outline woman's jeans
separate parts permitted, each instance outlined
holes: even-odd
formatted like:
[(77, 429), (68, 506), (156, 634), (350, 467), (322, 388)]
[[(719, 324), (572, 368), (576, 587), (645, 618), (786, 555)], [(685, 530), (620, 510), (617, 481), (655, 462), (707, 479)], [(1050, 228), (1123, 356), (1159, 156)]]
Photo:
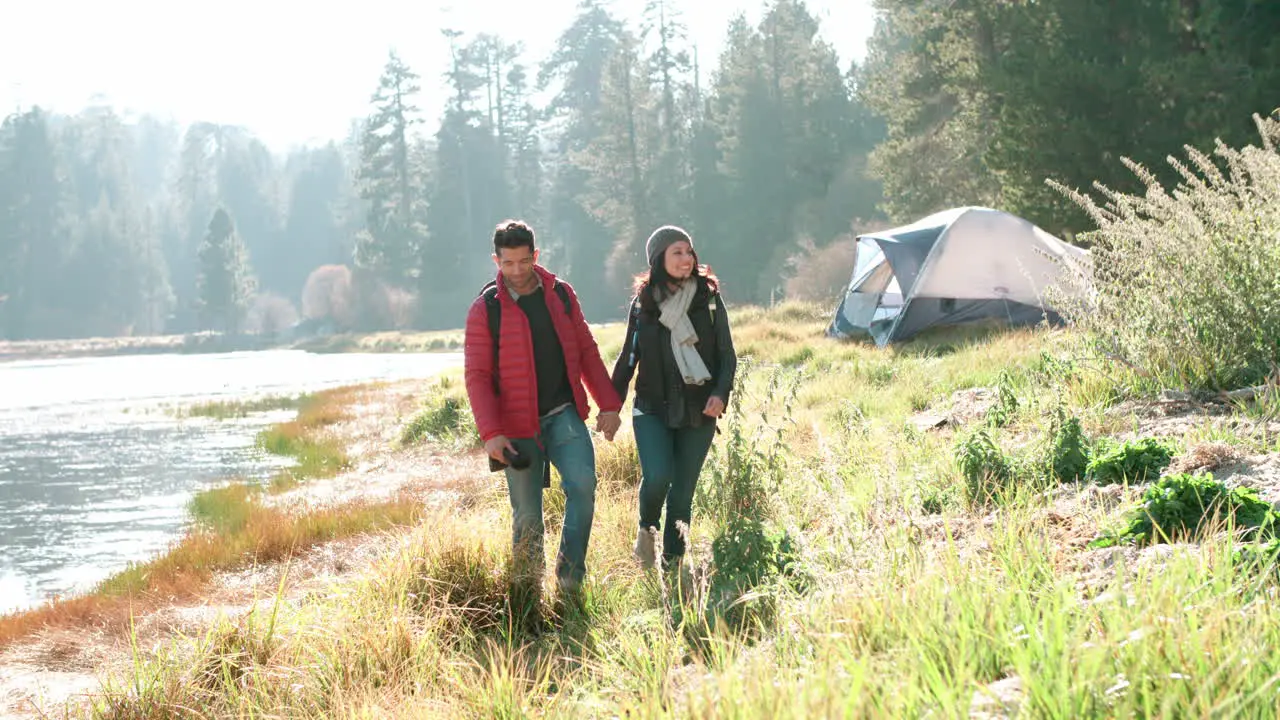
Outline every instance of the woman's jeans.
[(507, 467), (505, 471), (513, 514), (513, 550), (517, 576), (540, 578), (542, 572), (544, 527), (543, 512), (543, 483), (548, 459), (559, 472), (565, 497), (565, 506), (556, 571), (560, 587), (575, 587), (581, 584), (586, 572), (586, 557), (593, 522), (596, 484), (596, 472), (593, 442), (585, 424), (574, 408), (570, 407), (541, 419), (540, 433), (545, 455), (534, 438), (509, 439), (518, 450), (532, 458), (530, 466), (522, 471)]
[(686, 539), (678, 525), (689, 526), (696, 484), (715, 435), (715, 423), (710, 421), (698, 427), (670, 428), (657, 416), (645, 414), (633, 416), (633, 427), (642, 473), (639, 497), (639, 527), (645, 529), (663, 528), (660, 518), (664, 502), (666, 506), (666, 518), (662, 546), (664, 566), (668, 567), (685, 555)]

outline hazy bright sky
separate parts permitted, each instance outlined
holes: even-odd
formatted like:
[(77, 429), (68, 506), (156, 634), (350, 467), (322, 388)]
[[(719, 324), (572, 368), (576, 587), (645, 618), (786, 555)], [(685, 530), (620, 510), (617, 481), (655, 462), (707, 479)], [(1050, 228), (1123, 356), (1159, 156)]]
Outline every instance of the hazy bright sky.
[[(246, 126), (275, 149), (345, 136), (352, 120), (365, 115), (390, 46), (422, 77), (424, 110), (433, 125), (441, 107), (448, 48), (438, 28), (451, 26), (469, 34), (485, 31), (524, 41), (529, 61), (541, 61), (573, 18), (578, 0), (358, 0), (309, 0), (223, 0), (209, 4), (177, 0), (20, 0), (5, 4), (5, 19), (0, 28), (0, 115), (36, 104), (60, 112), (73, 113), (103, 98), (122, 111), (153, 112), (187, 123), (197, 119)], [(731, 17), (741, 10), (753, 24), (760, 18), (764, 0), (682, 0), (689, 37), (697, 41), (704, 74), (714, 67)], [(836, 47), (845, 68), (850, 60), (862, 58), (874, 18), (870, 0), (807, 0), (808, 7), (821, 19), (824, 37)], [(638, 19), (645, 0), (611, 0), (616, 15)]]

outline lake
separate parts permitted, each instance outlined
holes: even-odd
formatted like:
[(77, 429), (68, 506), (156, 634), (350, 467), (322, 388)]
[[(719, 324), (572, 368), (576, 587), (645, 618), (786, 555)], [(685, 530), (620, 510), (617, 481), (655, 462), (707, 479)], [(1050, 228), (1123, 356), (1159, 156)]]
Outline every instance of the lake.
[(260, 479), (292, 461), (264, 454), (253, 443), (259, 429), (292, 417), (293, 411), (268, 412), (233, 421), (178, 417), (176, 411), (198, 402), (296, 394), (356, 383), (429, 377), (461, 362), (461, 354), (318, 354), (289, 350), (200, 355), (153, 355), (0, 362), (0, 615), (29, 607), (51, 597), (84, 591), (133, 562), (151, 558), (181, 536), (188, 521), (187, 502), (198, 491), (238, 477)]

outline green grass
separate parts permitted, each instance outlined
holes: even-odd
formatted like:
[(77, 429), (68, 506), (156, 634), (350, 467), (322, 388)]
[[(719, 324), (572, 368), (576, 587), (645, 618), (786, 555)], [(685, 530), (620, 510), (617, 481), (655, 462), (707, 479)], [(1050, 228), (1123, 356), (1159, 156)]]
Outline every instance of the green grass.
[(275, 475), (270, 482), (274, 491), (288, 490), (309, 479), (331, 477), (351, 466), (342, 442), (326, 432), (327, 428), (346, 419), (346, 407), (355, 392), (352, 388), (338, 388), (306, 397), (300, 403), (297, 417), (291, 421), (275, 425), (260, 432), (256, 439), (257, 445), (268, 453), (294, 458), (296, 462), (293, 466)]
[(252, 414), (280, 410), (296, 410), (308, 400), (307, 396), (266, 396), (261, 398), (245, 400), (213, 401), (196, 404), (177, 410), (176, 414), (185, 417), (201, 417), (221, 420), (245, 418)]
[(400, 444), (406, 446), (429, 442), (460, 450), (481, 446), (478, 431), (472, 418), (464, 384), (460, 380), (461, 372), (450, 372), (442, 376), (432, 391), (424, 400), (422, 409), (401, 429)]

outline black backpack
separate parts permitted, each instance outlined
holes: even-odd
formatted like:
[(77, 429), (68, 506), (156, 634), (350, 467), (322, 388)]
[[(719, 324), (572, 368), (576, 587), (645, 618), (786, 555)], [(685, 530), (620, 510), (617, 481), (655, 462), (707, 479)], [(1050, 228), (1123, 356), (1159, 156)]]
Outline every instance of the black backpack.
[[(492, 376), (495, 396), (500, 394), (497, 369), (498, 365), (499, 335), (502, 305), (497, 296), (499, 289), (497, 281), (491, 281), (482, 288), (480, 295), (484, 300), (486, 306), (489, 331), (492, 342), (493, 364), (493, 371)], [(554, 286), (555, 293), (561, 298), (566, 316), (572, 317), (572, 303), (567, 289), (563, 283), (557, 282)]]

